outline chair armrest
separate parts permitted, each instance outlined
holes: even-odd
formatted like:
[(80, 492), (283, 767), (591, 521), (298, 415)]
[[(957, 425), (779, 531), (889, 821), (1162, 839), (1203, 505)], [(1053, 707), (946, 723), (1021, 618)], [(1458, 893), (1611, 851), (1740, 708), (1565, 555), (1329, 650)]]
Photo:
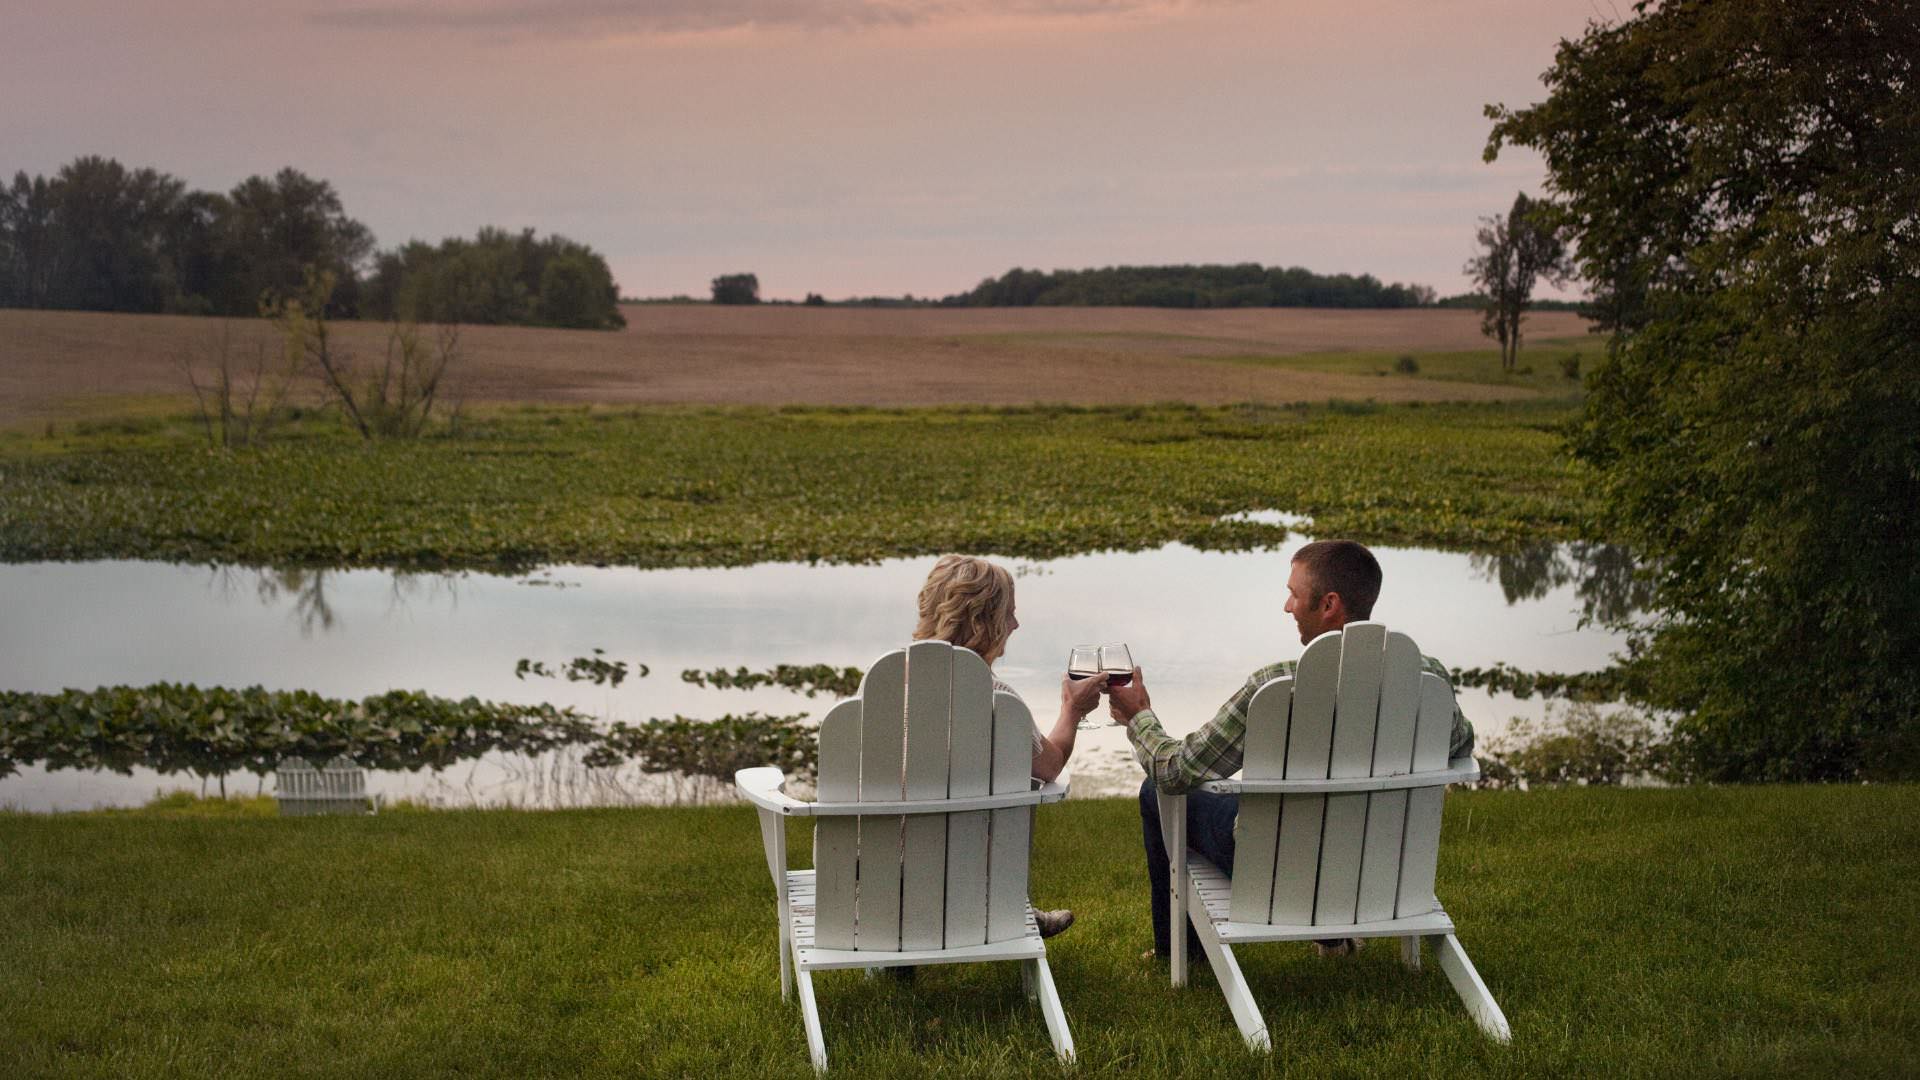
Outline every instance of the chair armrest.
[(784, 775), (778, 767), (766, 766), (738, 770), (735, 775), (736, 785), (742, 796), (763, 809), (784, 815), (807, 814), (813, 805), (793, 799), (781, 790), (784, 784)]
[(795, 803), (795, 809), (784, 812), (822, 817), (857, 815), (868, 816), (928, 814), (1007, 809), (1058, 801), (1066, 796), (1066, 788), (1056, 783), (1050, 783), (1039, 789), (990, 795), (918, 800), (890, 800), (884, 801)]
[(745, 798), (764, 810), (790, 816), (904, 815), (1002, 809), (1062, 801), (1068, 796), (1069, 786), (1056, 780), (1032, 790), (993, 795), (931, 800), (850, 802), (805, 802), (794, 799), (783, 792), (784, 776), (778, 768), (769, 766), (736, 771), (736, 787)]
[(1242, 795), (1249, 794), (1318, 795), (1387, 791), (1439, 786), (1476, 780), (1480, 775), (1477, 762), (1469, 756), (1451, 762), (1449, 768), (1387, 776), (1328, 779), (1234, 779), (1207, 781), (1198, 788), (1213, 793)]

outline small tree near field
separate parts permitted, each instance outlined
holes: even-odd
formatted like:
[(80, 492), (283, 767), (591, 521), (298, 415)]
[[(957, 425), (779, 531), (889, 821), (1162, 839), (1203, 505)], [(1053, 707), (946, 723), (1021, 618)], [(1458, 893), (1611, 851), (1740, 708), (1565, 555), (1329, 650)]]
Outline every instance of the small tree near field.
[(712, 280), (712, 301), (717, 304), (755, 304), (760, 302), (757, 275), (750, 273), (719, 275)]
[(1482, 324), (1483, 332), (1500, 343), (1503, 371), (1514, 370), (1521, 343), (1521, 328), (1535, 282), (1543, 277), (1557, 286), (1565, 281), (1570, 271), (1568, 254), (1555, 225), (1550, 204), (1530, 199), (1525, 193), (1518, 193), (1508, 214), (1484, 218), (1476, 236), (1480, 252), (1466, 263), (1465, 272), (1471, 275), (1486, 298)]

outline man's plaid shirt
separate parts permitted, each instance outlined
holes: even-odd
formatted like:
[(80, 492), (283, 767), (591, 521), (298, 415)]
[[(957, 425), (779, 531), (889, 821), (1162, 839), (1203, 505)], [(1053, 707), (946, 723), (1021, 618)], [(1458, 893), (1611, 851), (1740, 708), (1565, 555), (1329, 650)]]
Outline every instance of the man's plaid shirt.
[[(1256, 670), (1205, 726), (1180, 740), (1167, 734), (1152, 709), (1141, 710), (1127, 727), (1136, 758), (1159, 791), (1169, 794), (1185, 793), (1204, 781), (1229, 777), (1240, 770), (1243, 762), (1247, 708), (1258, 689), (1273, 679), (1294, 675), (1297, 661), (1282, 661)], [(1474, 743), (1474, 730), (1455, 703), (1449, 747), (1450, 760), (1471, 754)], [(1451, 682), (1450, 671), (1435, 659), (1423, 656), (1423, 669)]]

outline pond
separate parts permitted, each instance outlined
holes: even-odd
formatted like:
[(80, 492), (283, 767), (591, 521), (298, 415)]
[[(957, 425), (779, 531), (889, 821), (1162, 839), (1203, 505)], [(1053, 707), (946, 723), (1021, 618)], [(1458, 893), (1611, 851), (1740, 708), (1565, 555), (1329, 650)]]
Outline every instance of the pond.
[[(570, 706), (608, 721), (747, 712), (823, 715), (831, 702), (778, 689), (720, 690), (686, 684), (680, 671), (815, 663), (863, 667), (910, 636), (917, 593), (932, 557), (858, 565), (765, 564), (742, 568), (646, 570), (562, 565), (519, 576), (341, 571), (282, 571), (140, 562), (44, 563), (0, 565), (0, 688), (36, 692), (165, 681), (307, 690), (348, 699), (403, 688), (445, 696)], [(1200, 726), (1253, 669), (1302, 649), (1283, 605), (1289, 566), (1285, 551), (1207, 552), (1176, 544), (1153, 551), (1092, 554), (1038, 562), (1001, 560), (1015, 572), (1020, 623), (995, 673), (1018, 689), (1044, 724), (1057, 710), (1058, 676), (1074, 644), (1125, 640), (1145, 672), (1158, 713), (1176, 736)], [(1580, 671), (1605, 667), (1621, 643), (1613, 633), (1581, 623), (1583, 610), (1617, 613), (1631, 602), (1626, 563), (1615, 548), (1564, 544), (1505, 557), (1376, 547), (1386, 580), (1374, 617), (1412, 635), (1424, 650), (1456, 669), (1505, 662), (1527, 670)], [(437, 773), (377, 773), (368, 784), (376, 793), (444, 804), (555, 805), (685, 798), (687, 789), (637, 775), (589, 784), (569, 763), (496, 757)], [(0, 781), (0, 806), (50, 811), (143, 803), (158, 790), (200, 786), (193, 777), (137, 771), (133, 776), (32, 767)], [(1139, 774), (1118, 728), (1082, 732), (1074, 762), (1074, 794), (1121, 794), (1137, 787)], [(523, 657), (557, 668), (595, 650), (652, 673), (615, 687), (515, 675)], [(1542, 716), (1543, 703), (1463, 688), (1461, 704), (1485, 739), (1517, 716)], [(228, 790), (252, 793), (254, 778), (235, 774)]]

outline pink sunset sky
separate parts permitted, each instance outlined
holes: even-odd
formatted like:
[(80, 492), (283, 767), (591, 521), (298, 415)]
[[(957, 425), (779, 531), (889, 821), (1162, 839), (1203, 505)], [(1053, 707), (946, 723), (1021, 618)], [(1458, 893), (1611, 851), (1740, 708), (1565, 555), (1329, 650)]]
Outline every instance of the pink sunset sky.
[(497, 226), (563, 233), (605, 254), (627, 296), (703, 295), (718, 273), (756, 272), (764, 296), (947, 295), (1017, 265), (1045, 269), (1148, 263), (1255, 262), (1361, 274), (1462, 292), (1477, 217), (1504, 211), (1517, 190), (1541, 191), (1539, 159), (1513, 150), (1484, 165), (1485, 103), (1533, 103), (1558, 40), (1621, 14), (1609, 0), (697, 0), (620, 3), (603, 0), (179, 0), (169, 3), (8, 0), (0, 28), (0, 170), (50, 174), (83, 153), (156, 168), (211, 191), (289, 165), (330, 181), (383, 247)]

